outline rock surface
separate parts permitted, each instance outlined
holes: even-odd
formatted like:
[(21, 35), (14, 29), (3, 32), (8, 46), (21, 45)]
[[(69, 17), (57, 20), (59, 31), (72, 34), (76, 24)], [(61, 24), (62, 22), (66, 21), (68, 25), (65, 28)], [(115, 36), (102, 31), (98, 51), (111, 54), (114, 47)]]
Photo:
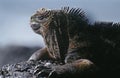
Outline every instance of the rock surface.
[[(0, 70), (0, 78), (38, 78), (37, 74), (35, 74), (36, 68), (37, 66), (38, 68), (38, 66), (42, 68), (42, 70), (47, 68), (51, 68), (49, 66), (49, 64), (53, 64), (52, 63), (45, 61), (44, 62), (40, 61), (31, 61), (29, 62), (25, 61), (27, 62), (22, 62), (14, 64), (8, 65), (10, 64), (3, 66)], [(47, 74), (45, 75), (44, 76), (46, 76), (46, 77), (42, 77), (42, 76), (40, 77), (39, 78), (47, 78), (47, 77)], [(49, 74), (49, 71), (48, 72)]]

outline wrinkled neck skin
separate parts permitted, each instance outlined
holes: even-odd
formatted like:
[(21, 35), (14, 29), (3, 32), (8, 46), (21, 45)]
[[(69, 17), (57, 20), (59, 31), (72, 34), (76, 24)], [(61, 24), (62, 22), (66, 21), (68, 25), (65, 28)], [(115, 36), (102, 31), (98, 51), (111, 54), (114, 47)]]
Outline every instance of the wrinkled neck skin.
[(50, 55), (54, 57), (54, 58), (58, 60), (62, 60), (63, 61), (65, 57), (65, 56), (67, 53), (67, 52), (69, 45), (69, 38), (65, 36), (67, 35), (64, 35), (65, 32), (61, 30), (63, 30), (61, 27), (55, 28), (50, 25), (47, 29), (46, 27), (47, 31), (45, 29), (43, 34), (44, 35), (42, 35), (44, 39), (45, 43), (47, 47), (48, 52), (49, 50)]

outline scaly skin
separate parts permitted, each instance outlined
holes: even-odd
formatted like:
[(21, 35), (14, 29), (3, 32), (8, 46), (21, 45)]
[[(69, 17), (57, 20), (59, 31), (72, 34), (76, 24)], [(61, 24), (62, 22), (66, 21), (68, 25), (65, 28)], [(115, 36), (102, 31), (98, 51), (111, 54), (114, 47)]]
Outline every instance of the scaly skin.
[[(29, 60), (38, 60), (43, 58), (45, 56), (50, 58), (48, 59), (52, 59), (60, 61), (65, 61), (66, 64), (61, 67), (61, 69), (67, 67), (67, 63), (71, 68), (71, 64), (75, 70), (80, 69), (79, 72), (82, 70), (86, 69), (86, 66), (91, 67), (91, 66), (95, 66), (93, 69), (93, 70), (97, 68), (103, 69), (106, 71), (110, 70), (111, 71), (118, 69), (120, 66), (120, 42), (120, 25), (119, 23), (105, 22), (99, 22), (92, 25), (91, 26), (88, 22), (88, 19), (86, 18), (84, 12), (80, 10), (82, 9), (77, 8), (73, 8), (69, 9), (69, 7), (64, 7), (60, 10), (48, 10), (43, 8), (39, 10), (33, 15), (32, 14), (30, 23), (33, 30), (38, 34), (42, 35), (43, 38), (45, 42), (46, 46), (43, 50), (39, 51), (37, 55), (33, 54), (33, 55)], [(90, 63), (85, 63), (82, 61), (86, 60), (84, 61), (88, 60), (89, 62)], [(69, 68), (64, 71), (69, 71), (70, 68), (68, 67)], [(78, 61), (82, 59), (84, 60), (80, 61)], [(84, 65), (82, 68), (81, 65)], [(76, 60), (77, 62), (77, 63), (75, 62)]]

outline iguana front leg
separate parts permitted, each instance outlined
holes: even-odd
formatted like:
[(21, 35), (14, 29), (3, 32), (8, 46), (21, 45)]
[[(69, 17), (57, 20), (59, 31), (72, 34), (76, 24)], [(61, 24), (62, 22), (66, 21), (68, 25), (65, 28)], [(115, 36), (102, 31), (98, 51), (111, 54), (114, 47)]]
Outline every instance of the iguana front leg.
[(50, 55), (46, 47), (41, 49), (40, 49), (32, 54), (32, 55), (28, 60), (28, 61), (32, 60), (36, 61), (41, 60), (55, 60), (53, 56)]

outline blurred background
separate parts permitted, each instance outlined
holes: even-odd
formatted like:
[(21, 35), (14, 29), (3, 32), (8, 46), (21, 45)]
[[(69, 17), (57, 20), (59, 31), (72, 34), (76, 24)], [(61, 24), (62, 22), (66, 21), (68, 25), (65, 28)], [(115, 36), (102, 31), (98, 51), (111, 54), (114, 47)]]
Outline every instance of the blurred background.
[(29, 19), (32, 14), (39, 8), (43, 8), (42, 7), (46, 8), (55, 9), (59, 9), (64, 6), (77, 7), (82, 8), (86, 13), (91, 22), (98, 21), (104, 21), (120, 22), (120, 0), (0, 0), (0, 66), (2, 66), (9, 63), (9, 64), (23, 61), (28, 59), (33, 52), (44, 46), (45, 46), (43, 41), (42, 37), (38, 35), (33, 32), (29, 25)]

